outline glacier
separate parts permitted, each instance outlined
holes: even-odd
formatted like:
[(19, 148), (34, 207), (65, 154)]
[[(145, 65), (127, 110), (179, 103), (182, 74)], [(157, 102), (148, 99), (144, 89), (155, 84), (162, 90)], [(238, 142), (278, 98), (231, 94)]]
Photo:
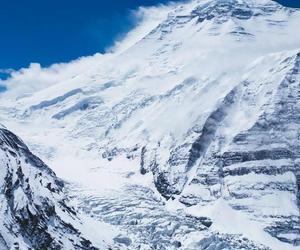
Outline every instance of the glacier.
[[(60, 191), (66, 198), (65, 205), (75, 210), (79, 218), (72, 218), (78, 233), (71, 232), (75, 242), (81, 237), (92, 244), (85, 249), (196, 249), (300, 249), (300, 35), (299, 30), (300, 10), (286, 7), (269, 0), (193, 0), (144, 10), (146, 18), (126, 38), (105, 54), (98, 54), (65, 64), (58, 64), (45, 68), (35, 65), (12, 73), (11, 77), (4, 81), (7, 91), (0, 93), (0, 122), (19, 135), (33, 152), (49, 166), (50, 180), (59, 179), (64, 188)], [(82, 249), (63, 238), (57, 249)], [(1, 228), (0, 235), (7, 234), (6, 246), (15, 242), (5, 228)], [(34, 195), (50, 197), (46, 188), (31, 191)], [(51, 199), (59, 211), (61, 198)], [(19, 200), (28, 204), (21, 191)], [(18, 244), (27, 247), (18, 236)], [(2, 177), (1, 185), (8, 185)], [(0, 161), (7, 162), (3, 154)], [(57, 240), (58, 234), (51, 236)]]

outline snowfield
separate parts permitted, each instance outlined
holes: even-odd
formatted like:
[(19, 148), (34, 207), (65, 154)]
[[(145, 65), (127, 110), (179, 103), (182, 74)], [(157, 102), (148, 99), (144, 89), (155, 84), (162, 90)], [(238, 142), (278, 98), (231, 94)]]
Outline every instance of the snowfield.
[[(109, 52), (79, 59), (66, 64), (56, 64), (44, 69), (34, 63), (28, 68), (15, 72), (4, 83), (8, 90), (0, 94), (0, 122), (22, 138), (32, 151), (48, 165), (64, 183), (61, 195), (66, 197), (66, 206), (74, 207), (79, 216), (72, 221), (77, 233), (73, 241), (63, 238), (58, 249), (82, 249), (74, 244), (80, 236), (91, 242), (85, 249), (180, 249), (300, 249), (300, 35), (298, 31), (300, 22), (300, 10), (287, 8), (268, 0), (193, 0), (188, 2), (139, 10), (144, 19), (124, 40), (117, 43)], [(0, 246), (10, 248), (15, 241), (9, 239), (13, 231), (0, 227)], [(30, 204), (23, 191), (16, 188), (14, 195), (18, 207)], [(40, 188), (31, 192), (37, 196), (49, 196)], [(6, 181), (4, 172), (0, 172), (0, 188)], [(57, 208), (58, 217), (65, 221), (67, 216)], [(0, 220), (5, 217), (2, 200), (0, 206)], [(8, 160), (1, 154), (0, 160), (3, 166)], [(19, 238), (19, 244), (26, 246), (26, 240)], [(35, 167), (24, 164), (27, 171)], [(50, 233), (54, 240), (59, 236)], [(52, 203), (60, 204), (58, 198)]]

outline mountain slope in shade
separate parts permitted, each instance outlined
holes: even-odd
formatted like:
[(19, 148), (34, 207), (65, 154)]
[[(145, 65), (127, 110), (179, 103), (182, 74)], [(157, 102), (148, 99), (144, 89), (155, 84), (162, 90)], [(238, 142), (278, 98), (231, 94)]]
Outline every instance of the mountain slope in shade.
[(156, 27), (141, 24), (144, 36), (131, 42), (132, 46), (114, 53), (85, 58), (65, 65), (56, 65), (46, 69), (32, 68), (15, 73), (7, 83), (12, 85), (48, 82), (50, 86), (26, 93), (19, 93), (12, 89), (1, 95), (1, 119), (21, 134), (33, 149), (47, 161), (60, 176), (71, 183), (67, 189), (75, 207), (90, 215), (95, 219), (114, 225), (125, 234), (114, 239), (116, 243), (132, 249), (175, 249), (179, 247), (186, 249), (300, 249), (299, 187), (300, 183), (299, 146), (300, 116), (300, 36), (298, 32), (300, 20), (300, 10), (287, 8), (268, 0), (209, 0), (199, 1), (195, 0), (155, 10), (160, 18)]
[[(0, 218), (1, 222), (0, 233), (0, 248), (3, 249), (97, 249), (82, 233), (82, 224), (73, 208), (69, 207), (66, 202), (66, 197), (63, 192), (64, 184), (39, 158), (32, 154), (24, 143), (15, 135), (5, 128), (1, 126), (0, 131), (0, 165), (1, 169), (0, 181), (1, 193)], [(104, 241), (100, 246), (105, 247)]]

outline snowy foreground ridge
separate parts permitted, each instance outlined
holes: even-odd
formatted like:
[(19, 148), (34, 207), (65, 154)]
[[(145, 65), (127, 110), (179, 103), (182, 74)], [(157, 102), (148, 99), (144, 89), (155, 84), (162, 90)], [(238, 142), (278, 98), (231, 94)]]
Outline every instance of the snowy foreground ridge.
[(143, 9), (144, 21), (110, 52), (80, 59), (66, 64), (57, 64), (45, 69), (36, 64), (12, 74), (11, 78), (3, 82), (9, 89), (0, 95), (0, 147), (0, 249), (211, 249), (244, 249), (275, 250), (300, 249), (300, 10), (287, 8), (268, 0), (193, 0), (186, 3)]

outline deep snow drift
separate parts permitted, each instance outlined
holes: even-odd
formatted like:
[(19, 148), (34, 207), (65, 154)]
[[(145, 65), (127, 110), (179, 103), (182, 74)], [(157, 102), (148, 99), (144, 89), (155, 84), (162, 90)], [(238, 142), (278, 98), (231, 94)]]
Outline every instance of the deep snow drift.
[[(40, 156), (67, 184), (66, 188), (72, 205), (78, 210), (97, 221), (111, 225), (113, 233), (104, 237), (116, 248), (141, 249), (268, 249), (300, 249), (299, 187), (300, 183), (300, 53), (300, 10), (287, 8), (268, 0), (194, 0), (189, 2), (144, 10), (145, 20), (122, 42), (110, 53), (80, 59), (68, 64), (58, 64), (42, 70), (38, 65), (16, 72), (5, 83), (9, 90), (1, 95), (0, 117), (2, 122), (14, 131), (18, 132), (34, 152)], [(95, 240), (101, 235), (94, 235)]]

